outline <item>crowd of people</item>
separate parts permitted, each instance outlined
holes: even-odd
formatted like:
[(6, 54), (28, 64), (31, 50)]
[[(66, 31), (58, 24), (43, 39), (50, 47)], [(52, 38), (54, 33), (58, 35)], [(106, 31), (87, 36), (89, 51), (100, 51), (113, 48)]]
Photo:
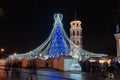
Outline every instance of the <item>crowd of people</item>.
[(119, 61), (111, 60), (112, 61), (108, 64), (107, 62), (103, 63), (99, 63), (99, 61), (93, 62), (88, 61), (90, 60), (81, 60), (83, 61), (79, 61), (79, 63), (81, 66), (82, 72), (87, 74), (88, 73), (98, 74), (103, 77), (106, 78), (113, 78), (117, 77), (120, 73), (120, 64), (117, 62)]

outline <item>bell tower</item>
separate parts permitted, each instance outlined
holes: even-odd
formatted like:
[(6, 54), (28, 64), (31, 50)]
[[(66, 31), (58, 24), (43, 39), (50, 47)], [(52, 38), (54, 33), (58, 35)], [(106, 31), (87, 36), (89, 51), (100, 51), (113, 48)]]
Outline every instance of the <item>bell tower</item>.
[(81, 21), (80, 20), (76, 18), (76, 17), (75, 15), (75, 19), (70, 22), (70, 38), (73, 42), (74, 43), (76, 44), (78, 48), (81, 48), (82, 46), (82, 41), (81, 38), (82, 40), (82, 35), (80, 34), (82, 34)]

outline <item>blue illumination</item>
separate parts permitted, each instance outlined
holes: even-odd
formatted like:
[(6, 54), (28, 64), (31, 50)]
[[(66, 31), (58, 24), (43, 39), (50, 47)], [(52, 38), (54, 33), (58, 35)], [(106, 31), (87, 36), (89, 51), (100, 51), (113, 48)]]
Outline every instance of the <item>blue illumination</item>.
[(52, 40), (49, 52), (49, 57), (54, 58), (54, 57), (58, 57), (62, 55), (65, 55), (63, 56), (68, 55), (68, 52), (66, 43), (64, 39), (63, 34), (61, 30), (61, 26), (58, 24), (57, 24), (53, 35), (52, 38)]

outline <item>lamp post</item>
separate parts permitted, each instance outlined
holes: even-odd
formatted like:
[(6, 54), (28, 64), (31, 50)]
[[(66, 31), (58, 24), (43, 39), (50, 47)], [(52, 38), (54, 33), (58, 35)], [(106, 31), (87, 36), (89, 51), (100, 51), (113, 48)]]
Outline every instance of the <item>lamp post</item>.
[(3, 58), (5, 56), (3, 54), (5, 49), (3, 48), (1, 48), (0, 51), (0, 58)]
[(5, 49), (2, 48), (0, 51), (1, 51), (1, 55), (3, 53)]
[(16, 53), (14, 53), (14, 60), (16, 57)]

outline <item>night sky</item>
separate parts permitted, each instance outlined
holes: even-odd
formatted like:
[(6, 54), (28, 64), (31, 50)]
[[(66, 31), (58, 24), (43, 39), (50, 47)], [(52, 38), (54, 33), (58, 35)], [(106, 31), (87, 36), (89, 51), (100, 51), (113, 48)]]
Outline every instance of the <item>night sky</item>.
[(36, 48), (45, 40), (46, 40), (50, 33), (52, 29), (54, 21), (53, 16), (56, 13), (62, 13), (63, 15), (63, 20), (64, 28), (69, 37), (69, 32), (70, 24), (69, 26), (70, 21), (74, 19), (74, 14), (75, 10), (77, 12), (77, 16), (82, 23), (83, 32), (82, 34), (83, 38), (82, 41), (83, 49), (87, 50), (91, 52), (99, 53), (103, 53), (112, 55), (116, 55), (116, 41), (113, 34), (115, 33), (116, 26), (113, 24), (112, 19), (112, 12), (111, 14), (112, 8), (112, 1), (110, 0), (93, 0), (95, 1), (89, 0), (2, 0), (0, 4), (1, 7), (4, 8), (4, 17), (3, 15), (1, 19), (0, 34), (0, 48), (4, 48), (11, 53), (15, 52), (20, 53), (24, 53), (32, 50)]

